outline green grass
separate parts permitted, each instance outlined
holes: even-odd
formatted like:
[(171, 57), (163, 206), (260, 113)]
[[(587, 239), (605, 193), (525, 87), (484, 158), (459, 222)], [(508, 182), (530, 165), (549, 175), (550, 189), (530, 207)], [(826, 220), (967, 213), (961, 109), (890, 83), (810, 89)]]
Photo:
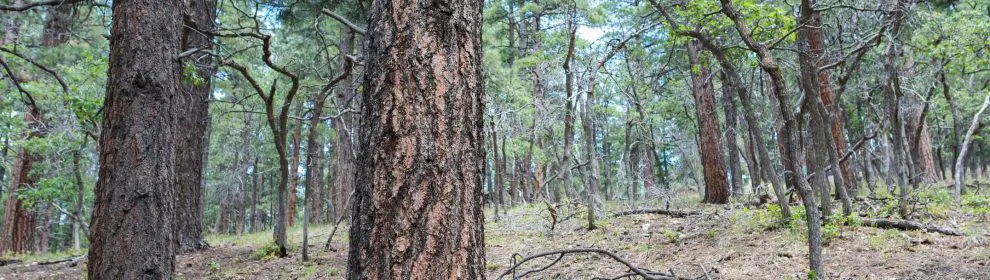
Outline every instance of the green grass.
[(55, 252), (49, 252), (41, 254), (32, 254), (34, 253), (22, 254), (8, 253), (0, 256), (1, 259), (16, 260), (23, 262), (30, 263), (52, 261), (69, 259), (86, 254), (86, 248), (78, 250), (69, 249), (71, 250)]

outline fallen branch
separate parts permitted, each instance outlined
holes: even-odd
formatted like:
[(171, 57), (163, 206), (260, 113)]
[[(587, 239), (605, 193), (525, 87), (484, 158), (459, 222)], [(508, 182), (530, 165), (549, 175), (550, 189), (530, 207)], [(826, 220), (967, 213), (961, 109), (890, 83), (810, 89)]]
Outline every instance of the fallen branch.
[(666, 215), (677, 218), (681, 218), (694, 215), (698, 215), (702, 212), (698, 211), (683, 211), (675, 210), (653, 209), (639, 209), (637, 210), (625, 211), (616, 213), (612, 215), (613, 219), (615, 217), (631, 215), (644, 214), (655, 214)]
[(962, 236), (965, 234), (960, 231), (950, 228), (936, 226), (905, 220), (870, 219), (863, 219), (863, 225), (872, 227), (888, 229), (909, 230), (923, 230), (929, 232), (939, 233), (947, 235), (958, 236)]
[(73, 259), (71, 263), (70, 262), (69, 267), (75, 267), (80, 263), (88, 258), (88, 254), (83, 254), (85, 255), (80, 256), (75, 259)]
[(78, 258), (86, 256), (87, 255), (82, 255), (78, 256), (74, 256), (66, 259), (55, 260), (51, 260), (38, 262), (35, 264), (40, 265), (49, 265), (63, 263), (77, 260)]
[[(649, 280), (693, 280), (701, 278), (688, 278), (678, 277), (668, 273), (656, 272), (636, 267), (628, 261), (608, 251), (592, 248), (585, 248), (583, 249), (574, 249), (560, 250), (541, 253), (524, 258), (516, 262), (518, 254), (513, 254), (512, 259), (512, 265), (496, 279), (500, 279), (499, 280), (512, 273), (512, 279), (518, 279), (529, 274), (545, 270), (559, 262), (566, 254), (577, 254), (590, 253), (603, 255), (629, 268), (630, 272), (617, 278), (636, 276)], [(516, 270), (524, 264), (529, 261), (550, 256), (557, 256), (552, 262), (537, 269), (528, 271), (516, 276)]]
[[(343, 214), (337, 219), (335, 223), (332, 231), (326, 241), (324, 247), (324, 251), (335, 251), (337, 250), (332, 250), (331, 246), (332, 240), (339, 228), (342, 221), (349, 215)], [(346, 210), (350, 204), (351, 199), (354, 195), (354, 191), (352, 191), (345, 202), (344, 206), (341, 210)]]

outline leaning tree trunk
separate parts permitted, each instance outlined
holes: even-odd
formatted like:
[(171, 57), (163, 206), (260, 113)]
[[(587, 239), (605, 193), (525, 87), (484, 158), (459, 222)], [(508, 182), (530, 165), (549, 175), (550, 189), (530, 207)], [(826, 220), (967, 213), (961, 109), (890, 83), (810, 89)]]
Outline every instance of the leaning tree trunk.
[[(210, 120), (208, 109), (208, 101), (212, 88), (212, 77), (216, 70), (211, 55), (204, 53), (195, 53), (185, 62), (195, 64), (198, 75), (202, 78), (202, 82), (185, 82), (183, 88), (185, 93), (177, 97), (178, 132), (176, 136), (175, 170), (176, 176), (176, 205), (175, 228), (179, 246), (177, 249), (181, 252), (195, 251), (201, 249), (204, 243), (202, 238), (203, 224), (203, 174), (206, 163), (203, 155), (207, 152), (208, 144), (206, 131)], [(212, 46), (212, 38), (195, 30), (211, 30), (215, 28), (216, 0), (195, 0), (188, 2), (189, 17), (195, 26), (185, 29), (186, 44), (181, 48), (186, 49), (204, 48), (209, 50)]]
[(691, 71), (692, 87), (695, 103), (699, 134), (699, 151), (703, 168), (705, 187), (703, 203), (724, 204), (729, 202), (730, 190), (726, 179), (725, 166), (721, 144), (717, 116), (715, 110), (714, 90), (707, 69), (700, 60), (699, 56), (701, 45), (697, 40), (691, 40), (687, 47), (691, 65), (693, 70)]
[(184, 1), (172, 0), (153, 1), (123, 1), (114, 3), (109, 73), (100, 145), (99, 179), (96, 183), (87, 275), (89, 279), (174, 279), (174, 260), (176, 245), (174, 225), (175, 138), (162, 135), (174, 135), (177, 131), (176, 101), (182, 93), (180, 63), (173, 59), (179, 51), (183, 20), (177, 16), (184, 13)]
[(424, 5), (411, 2), (375, 0), (372, 5), (368, 39), (363, 115), (352, 222), (348, 269), (348, 279), (485, 279), (484, 246), (483, 179), (485, 158), (483, 120), (485, 92), (482, 82), (481, 57), (482, 0), (451, 1), (443, 5)]
[(954, 197), (957, 204), (961, 203), (961, 195), (963, 191), (964, 175), (963, 171), (964, 169), (965, 159), (973, 135), (979, 125), (980, 116), (987, 108), (990, 103), (990, 93), (985, 98), (985, 99), (981, 107), (974, 116), (971, 124), (966, 134), (961, 146), (959, 156), (956, 160), (955, 166), (955, 188)]

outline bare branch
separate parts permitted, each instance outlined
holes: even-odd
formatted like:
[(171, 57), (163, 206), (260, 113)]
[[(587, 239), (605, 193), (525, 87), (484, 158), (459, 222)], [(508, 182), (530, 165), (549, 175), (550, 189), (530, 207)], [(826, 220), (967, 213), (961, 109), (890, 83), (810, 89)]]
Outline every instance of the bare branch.
[(335, 13), (327, 9), (322, 9), (321, 12), (322, 13), (338, 21), (346, 26), (353, 31), (362, 35), (366, 35), (367, 30), (358, 26), (342, 16)]
[(45, 6), (58, 6), (64, 4), (72, 4), (77, 2), (81, 2), (84, 0), (50, 0), (46, 1), (27, 3), (19, 5), (0, 5), (0, 11), (22, 12), (33, 8)]

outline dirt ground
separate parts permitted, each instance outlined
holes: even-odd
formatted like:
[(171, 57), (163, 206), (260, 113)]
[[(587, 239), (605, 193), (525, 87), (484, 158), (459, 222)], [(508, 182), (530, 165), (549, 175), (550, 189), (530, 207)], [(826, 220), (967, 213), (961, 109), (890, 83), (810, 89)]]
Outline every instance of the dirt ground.
[[(678, 277), (724, 279), (807, 279), (807, 263), (804, 230), (799, 227), (772, 226), (765, 209), (747, 209), (740, 206), (713, 206), (701, 209), (703, 214), (679, 218), (662, 215), (644, 214), (600, 219), (599, 229), (588, 232), (583, 226), (586, 217), (579, 206), (557, 208), (561, 221), (553, 232), (549, 231), (549, 212), (545, 204), (532, 204), (511, 209), (496, 221), (492, 211), (488, 211), (486, 235), (488, 279), (497, 279), (510, 267), (513, 254), (524, 256), (560, 249), (597, 248), (611, 252), (640, 268), (675, 273)], [(966, 213), (952, 213), (926, 222), (961, 229), (967, 236), (948, 236), (926, 232), (889, 230), (858, 226), (835, 226), (834, 236), (823, 251), (828, 279), (990, 279), (990, 247), (988, 243), (990, 224), (987, 217)], [(319, 226), (311, 230), (311, 260), (302, 263), (298, 246), (302, 230), (294, 227), (290, 241), (296, 244), (289, 258), (260, 258), (258, 251), (271, 239), (269, 231), (240, 236), (211, 236), (207, 238), (213, 247), (201, 252), (179, 256), (176, 262), (178, 279), (344, 279), (346, 272), (346, 236), (337, 235), (331, 251), (324, 251), (322, 247), (331, 227)], [(526, 279), (590, 279), (596, 277), (612, 278), (628, 272), (626, 267), (604, 256), (591, 254), (566, 255), (550, 269), (529, 274)], [(83, 265), (72, 267), (67, 263), (42, 265), (32, 261), (0, 266), (0, 279), (79, 279), (84, 277)], [(517, 275), (542, 267), (554, 259), (545, 258), (528, 262), (516, 271)], [(609, 213), (644, 206), (609, 205)]]

